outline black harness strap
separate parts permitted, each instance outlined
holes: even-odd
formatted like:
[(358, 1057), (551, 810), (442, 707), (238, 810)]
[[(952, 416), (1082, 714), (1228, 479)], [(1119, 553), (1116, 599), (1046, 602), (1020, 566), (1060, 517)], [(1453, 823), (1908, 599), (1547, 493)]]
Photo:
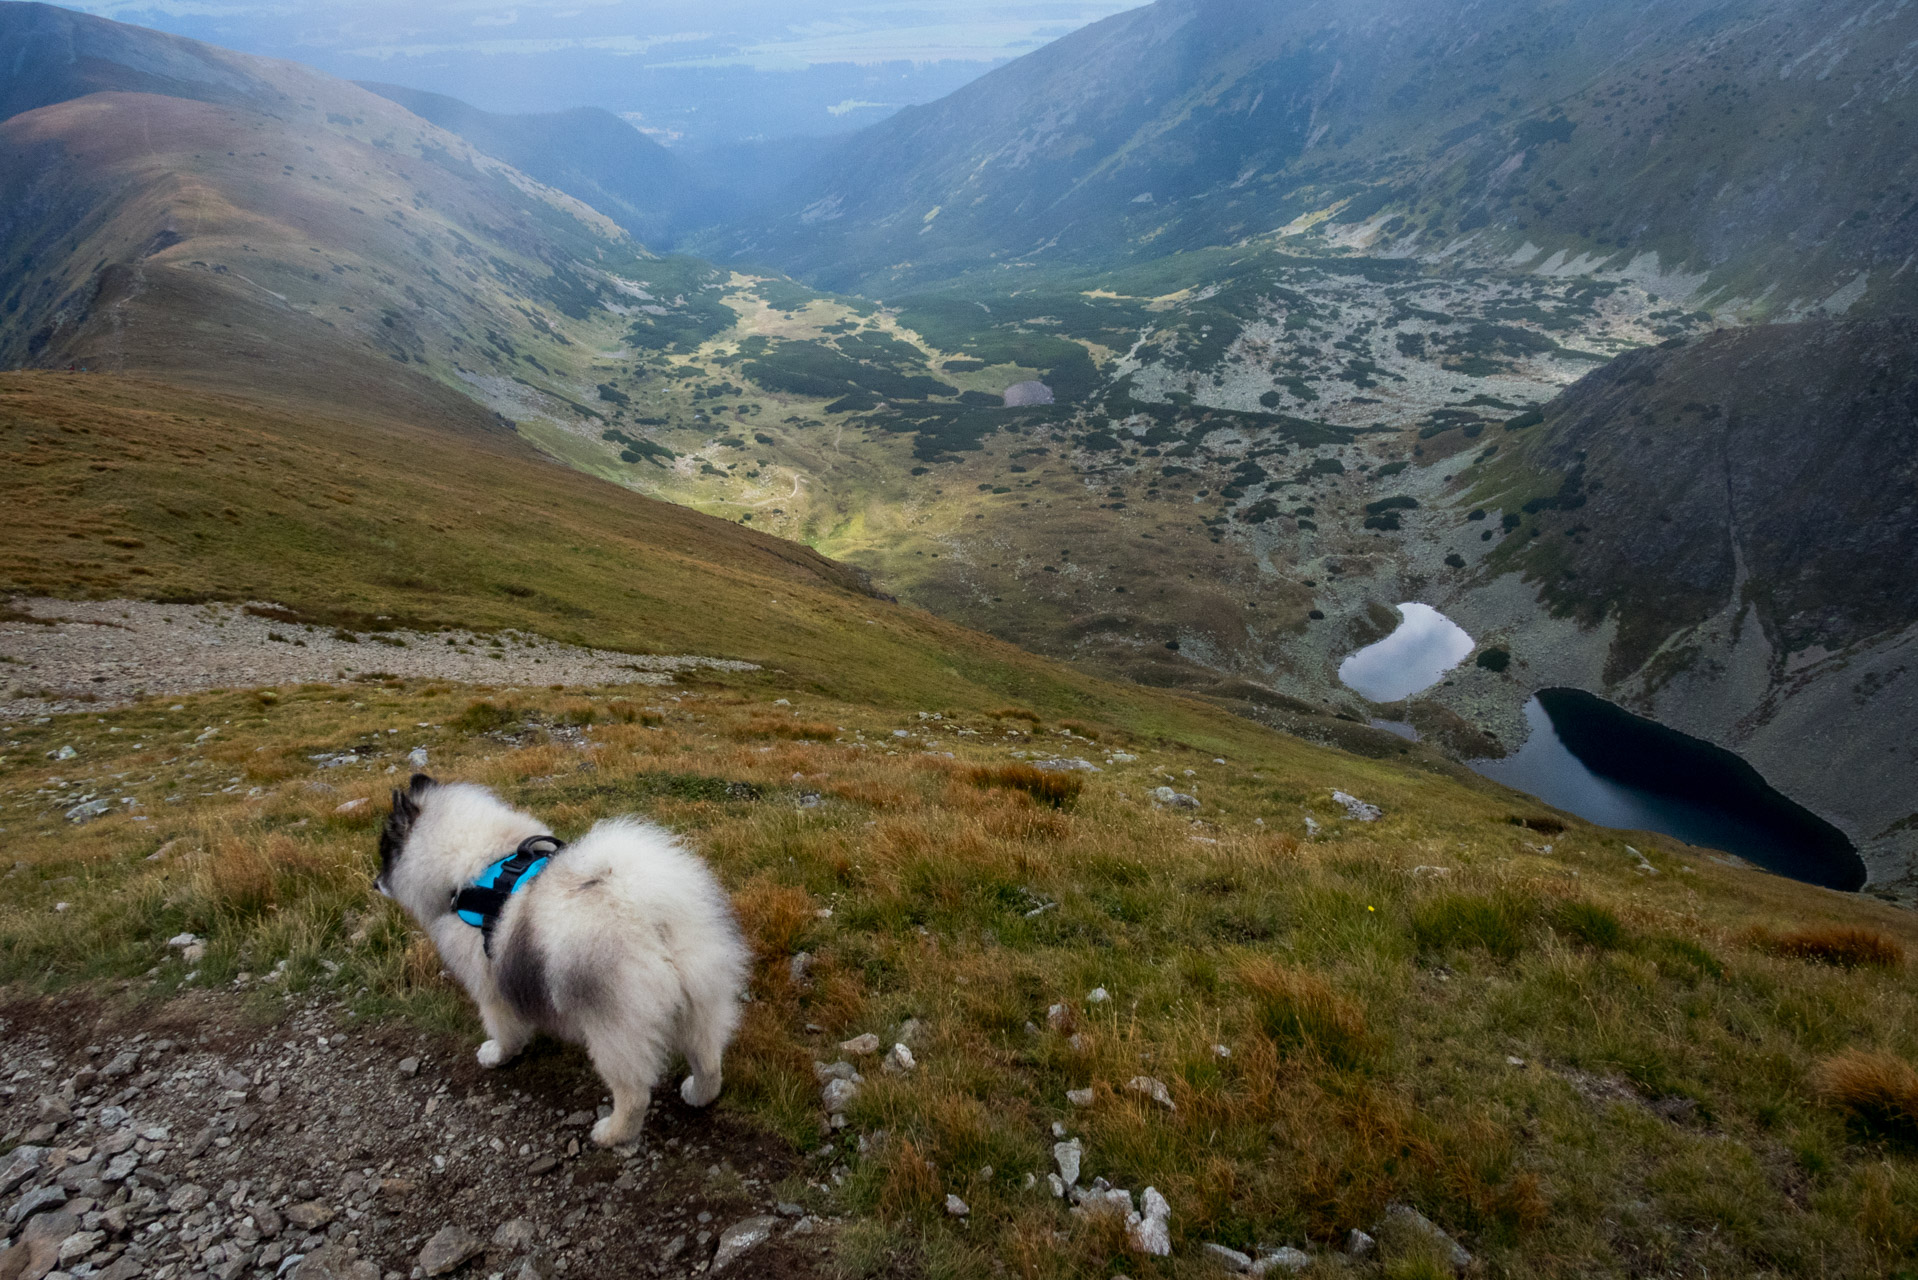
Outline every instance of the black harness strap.
[(478, 882), (458, 888), (452, 896), (452, 908), (466, 923), (482, 929), (483, 950), (490, 957), (491, 940), (498, 918), (513, 893), (531, 881), (552, 857), (564, 849), (565, 843), (550, 835), (535, 835), (521, 842), (514, 853), (490, 865), (482, 874)]

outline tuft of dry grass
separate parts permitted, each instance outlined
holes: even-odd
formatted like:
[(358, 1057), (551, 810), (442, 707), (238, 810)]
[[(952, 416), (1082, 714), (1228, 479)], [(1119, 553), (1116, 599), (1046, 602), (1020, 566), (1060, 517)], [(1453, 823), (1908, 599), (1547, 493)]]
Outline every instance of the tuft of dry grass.
[(1001, 721), (1012, 719), (1027, 722), (1036, 730), (1042, 723), (1042, 718), (1037, 712), (1023, 707), (1013, 706), (1002, 706), (988, 710), (986, 714), (992, 719)]
[(1022, 792), (1037, 801), (1057, 809), (1070, 808), (1083, 790), (1083, 780), (1076, 771), (1043, 770), (1024, 764), (976, 767), (968, 772), (968, 778), (974, 786), (983, 789), (1007, 789)]
[(1853, 1048), (1820, 1061), (1812, 1073), (1812, 1087), (1821, 1100), (1843, 1112), (1867, 1132), (1910, 1145), (1918, 1145), (1918, 1072), (1911, 1064), (1891, 1053)]
[(1760, 949), (1776, 955), (1834, 965), (1848, 969), (1866, 967), (1890, 970), (1902, 966), (1905, 958), (1904, 948), (1897, 940), (1878, 930), (1859, 926), (1828, 925), (1804, 928), (1780, 935), (1763, 929), (1753, 931), (1752, 940)]
[(1322, 976), (1264, 959), (1246, 962), (1238, 971), (1238, 980), (1251, 996), (1256, 1027), (1282, 1055), (1301, 1053), (1315, 1056), (1344, 1069), (1361, 1065), (1371, 1056), (1373, 1044), (1362, 1012), (1355, 1002), (1335, 992)]

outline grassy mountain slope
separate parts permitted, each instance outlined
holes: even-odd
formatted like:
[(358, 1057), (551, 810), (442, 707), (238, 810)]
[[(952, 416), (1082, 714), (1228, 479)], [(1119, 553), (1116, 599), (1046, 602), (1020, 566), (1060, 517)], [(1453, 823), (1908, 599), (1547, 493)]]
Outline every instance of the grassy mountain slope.
[[(391, 393), (448, 408), (456, 401), (591, 396), (570, 374), (630, 324), (621, 314), (650, 306), (669, 322), (679, 307), (656, 302), (646, 283), (684, 299), (687, 269), (654, 258), (602, 214), (529, 178), (379, 96), (292, 64), (243, 57), (138, 29), (65, 14), (91, 77), (50, 76), (40, 61), (9, 61), (0, 82), (52, 100), (0, 123), (0, 363), (158, 370), (243, 390), (282, 386), (307, 396), (356, 395), (369, 408)], [(139, 80), (133, 70), (188, 55), (233, 73), (213, 91), (183, 74)], [(17, 23), (41, 12), (33, 6), (0, 6), (0, 17)], [(142, 90), (87, 92), (98, 81), (140, 83)]]
[[(769, 666), (658, 688), (471, 690), (441, 680), (380, 679), (156, 700), (7, 727), (0, 783), (14, 866), (0, 921), (0, 974), (27, 989), (93, 988), (131, 1001), (235, 987), (264, 1024), (314, 996), (446, 1029), (448, 1053), (469, 1050), (473, 1019), (419, 935), (368, 886), (387, 767), (423, 746), (436, 772), (493, 783), (572, 834), (607, 813), (639, 809), (687, 834), (732, 889), (758, 958), (723, 1104), (813, 1154), (819, 1172), (788, 1191), (830, 1218), (835, 1262), (847, 1274), (1197, 1275), (1214, 1266), (1201, 1245), (1310, 1247), (1320, 1272), (1353, 1270), (1333, 1251), (1395, 1200), (1415, 1203), (1499, 1274), (1569, 1276), (1640, 1269), (1883, 1275), (1918, 1261), (1918, 1185), (1907, 1088), (1918, 1020), (1902, 952), (1918, 942), (1908, 914), (1713, 862), (1696, 850), (1565, 821), (1453, 771), (1316, 749), (1197, 704), (1092, 678), (852, 590), (841, 569), (773, 539), (644, 499), (535, 458), (513, 437), (282, 407), (110, 376), (39, 373), (0, 377), (7, 587), (74, 596), (273, 597), (318, 621), (508, 626), (607, 644), (750, 657)], [(1115, 1223), (1070, 1213), (1046, 1189), (1055, 1123), (1083, 1142), (1085, 1174), (1171, 1201), (1173, 1256), (1132, 1255)], [(906, 1076), (870, 1070), (840, 1132), (823, 1127), (812, 1063), (865, 1030), (912, 1039), (919, 1065)], [(1431, 1242), (1385, 1233), (1357, 1275), (1435, 1275)], [(413, 1256), (370, 1215), (358, 1247), (382, 1266)], [(1093, 758), (1099, 773), (1041, 774), (1024, 763), (1057, 752)], [(209, 939), (192, 974), (165, 946), (182, 929)], [(1199, 798), (1197, 811), (1157, 808), (1147, 794), (1167, 782)], [(1349, 819), (1333, 787), (1382, 807), (1373, 823)], [(60, 815), (97, 796), (114, 812), (79, 826)], [(574, 1086), (588, 1067), (570, 1055), (540, 1066)], [(544, 1089), (527, 1066), (499, 1076), (500, 1088)], [(1127, 1084), (1137, 1076), (1161, 1082), (1170, 1107)], [(563, 1244), (573, 1269), (592, 1265), (582, 1239)]]
[(449, 96), (375, 82), (359, 82), (359, 86), (390, 100), (535, 179), (575, 197), (603, 213), (643, 243), (666, 245), (688, 229), (711, 224), (719, 215), (718, 197), (688, 164), (611, 113), (594, 107), (526, 116), (488, 113)]
[(1371, 0), (1272, 5), (1243, 0), (1161, 0), (1078, 31), (928, 106), (909, 109), (865, 132), (789, 198), (788, 212), (704, 241), (714, 256), (769, 262), (826, 286), (882, 294), (964, 272), (1040, 261), (1102, 264), (1290, 230), (1407, 254), (1449, 250), (1537, 263), (1627, 266), (1667, 277), (1667, 289), (1772, 310), (1858, 300), (1889, 310), (1909, 305), (1912, 273), (1906, 269), (1918, 183), (1907, 139), (1918, 99), (1903, 59), (1918, 20), (1904, 6), (1777, 0), (1737, 7), (1701, 0), (1661, 5)]
[(1918, 879), (1918, 819), (1911, 810), (1918, 778), (1905, 730), (1918, 706), (1913, 660), (1918, 624), (1911, 566), (1918, 561), (1918, 330), (1908, 318), (1761, 326), (1629, 354), (1581, 381), (1544, 407), (1537, 424), (1503, 436), (1504, 452), (1461, 473), (1462, 501), (1507, 521), (1489, 555), (1457, 589), (1462, 617), (1498, 615), (1514, 572), (1538, 593), (1534, 622), (1509, 619), (1513, 653), (1533, 660), (1532, 684), (1577, 683), (1737, 750), (1785, 792), (1842, 826), (1862, 850), (1875, 882), (1909, 893)]

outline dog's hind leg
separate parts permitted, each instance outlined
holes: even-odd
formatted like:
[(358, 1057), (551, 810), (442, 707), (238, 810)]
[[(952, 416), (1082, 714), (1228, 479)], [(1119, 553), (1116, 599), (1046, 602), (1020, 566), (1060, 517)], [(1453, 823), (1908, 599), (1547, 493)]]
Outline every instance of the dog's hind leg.
[(663, 1065), (664, 1047), (645, 1035), (635, 1036), (631, 1027), (614, 1024), (586, 1029), (586, 1047), (597, 1071), (612, 1093), (613, 1113), (597, 1122), (590, 1133), (593, 1141), (602, 1146), (620, 1146), (639, 1139), (653, 1090)]
[(735, 1018), (728, 1018), (719, 1011), (694, 1003), (684, 1016), (680, 1046), (691, 1072), (681, 1085), (680, 1092), (685, 1102), (694, 1107), (706, 1107), (718, 1097), (723, 1085), (722, 1066), (723, 1054), (732, 1032)]

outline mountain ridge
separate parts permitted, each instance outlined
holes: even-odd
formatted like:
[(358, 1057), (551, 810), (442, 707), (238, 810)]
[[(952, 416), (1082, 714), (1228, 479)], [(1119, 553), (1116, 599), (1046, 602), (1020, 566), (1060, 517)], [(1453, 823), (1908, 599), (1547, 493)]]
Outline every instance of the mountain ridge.
[(865, 131), (787, 200), (788, 211), (701, 238), (700, 248), (721, 260), (762, 260), (826, 287), (889, 294), (969, 271), (1034, 262), (1106, 264), (1288, 232), (1395, 256), (1463, 253), (1551, 272), (1631, 269), (1667, 280), (1667, 291), (1762, 315), (1863, 304), (1880, 312), (1912, 306), (1911, 219), (1918, 216), (1918, 169), (1903, 141), (1918, 124), (1918, 92), (1895, 51), (1918, 34), (1918, 16), (1862, 1), (1765, 0), (1748, 13), (1697, 0), (1649, 9), (1504, 0), (1491, 5), (1309, 2), (1279, 8), (1237, 0), (1161, 0), (1081, 29), (926, 107), (911, 108)]

